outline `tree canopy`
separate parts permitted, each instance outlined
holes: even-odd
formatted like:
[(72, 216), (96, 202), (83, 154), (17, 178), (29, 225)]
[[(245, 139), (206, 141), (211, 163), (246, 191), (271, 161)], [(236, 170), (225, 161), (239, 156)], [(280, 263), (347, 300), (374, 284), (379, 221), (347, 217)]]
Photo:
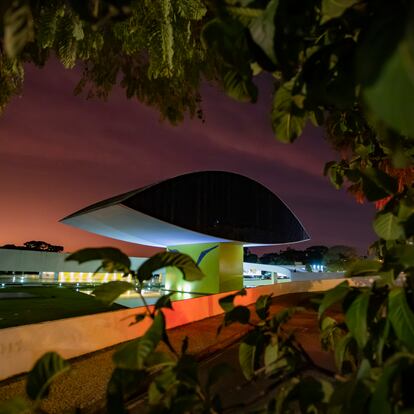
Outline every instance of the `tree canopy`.
[(341, 153), (341, 160), (327, 163), (325, 173), (338, 188), (345, 184), (360, 202), (365, 198), (381, 206), (414, 178), (413, 157), (414, 118), (411, 113), (414, 102), (414, 15), (412, 2), (408, 0), (395, 0), (391, 6), (384, 0), (348, 0), (339, 2), (332, 0), (134, 0), (54, 0), (46, 2), (38, 0), (7, 0), (0, 3), (0, 109), (4, 109), (12, 97), (21, 93), (24, 76), (24, 64), (29, 63), (42, 66), (54, 55), (67, 69), (78, 65), (82, 70), (75, 93), (91, 98), (107, 99), (114, 85), (121, 85), (128, 98), (135, 98), (159, 110), (161, 116), (174, 124), (183, 120), (185, 115), (202, 117), (200, 86), (204, 80), (218, 85), (231, 97), (240, 101), (254, 102), (259, 92), (254, 79), (265, 71), (273, 78), (273, 104), (269, 111), (276, 138), (284, 142), (291, 142), (301, 135), (307, 122), (324, 127), (329, 141)]

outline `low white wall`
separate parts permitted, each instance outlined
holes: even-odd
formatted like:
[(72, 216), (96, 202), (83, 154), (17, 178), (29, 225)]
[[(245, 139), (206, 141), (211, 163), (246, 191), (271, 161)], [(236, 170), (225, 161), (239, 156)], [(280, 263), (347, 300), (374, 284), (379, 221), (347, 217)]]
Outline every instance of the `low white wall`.
[(291, 274), (291, 280), (294, 281), (317, 280), (336, 279), (343, 279), (344, 277), (344, 272), (296, 272), (292, 271)]
[[(45, 252), (25, 250), (5, 249), (0, 249), (0, 271), (35, 272), (93, 272), (101, 265), (101, 261), (91, 261), (86, 263), (80, 264), (74, 261), (65, 262), (65, 258), (70, 254), (64, 253)], [(132, 268), (136, 268), (148, 258), (130, 257)]]
[(244, 274), (249, 274), (249, 271), (267, 271), (279, 274), (279, 275), (283, 275), (289, 278), (290, 278), (291, 275), (291, 271), (286, 267), (275, 265), (269, 265), (258, 263), (252, 263), (244, 262), (243, 265)]
[[(151, 321), (147, 320), (133, 326), (129, 325), (135, 314), (142, 312), (143, 308), (135, 308), (110, 312), (14, 327), (0, 330), (0, 380), (29, 371), (37, 359), (47, 351), (55, 351), (59, 353), (65, 358), (71, 358), (99, 350), (137, 337), (143, 334)], [(218, 299), (229, 294), (225, 293), (173, 302), (174, 311), (166, 309), (167, 327), (172, 328), (223, 313), (218, 303)], [(337, 280), (325, 280), (284, 283), (248, 289), (246, 296), (236, 298), (236, 303), (246, 305), (253, 304), (260, 295), (272, 293), (276, 296), (288, 293), (318, 291), (328, 290), (342, 281)]]

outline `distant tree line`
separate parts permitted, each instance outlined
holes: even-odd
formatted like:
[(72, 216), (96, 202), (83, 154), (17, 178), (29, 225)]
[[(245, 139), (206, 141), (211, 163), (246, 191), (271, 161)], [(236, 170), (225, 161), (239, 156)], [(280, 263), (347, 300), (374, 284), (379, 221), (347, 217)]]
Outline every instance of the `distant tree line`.
[(355, 248), (350, 246), (338, 245), (330, 247), (321, 245), (307, 247), (305, 250), (297, 250), (289, 247), (285, 250), (278, 252), (266, 253), (260, 256), (254, 253), (248, 248), (244, 248), (244, 262), (277, 265), (293, 265), (296, 263), (302, 263), (310, 271), (312, 265), (324, 265), (330, 271), (341, 271), (346, 269), (349, 264), (360, 258)]
[(2, 249), (28, 250), (37, 251), (54, 252), (58, 253), (63, 252), (64, 248), (63, 246), (55, 245), (53, 245), (44, 241), (31, 240), (33, 241), (28, 241), (26, 242), (22, 245), (8, 244), (1, 246), (0, 247)]

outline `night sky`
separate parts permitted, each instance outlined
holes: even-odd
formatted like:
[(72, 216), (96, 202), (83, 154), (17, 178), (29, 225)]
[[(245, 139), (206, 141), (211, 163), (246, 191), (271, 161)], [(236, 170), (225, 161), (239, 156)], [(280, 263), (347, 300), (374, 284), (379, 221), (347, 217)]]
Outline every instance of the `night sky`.
[[(293, 145), (286, 145), (276, 142), (272, 134), (269, 118), (270, 88), (263, 82), (260, 102), (254, 105), (236, 103), (221, 92), (208, 86), (203, 89), (203, 108), (206, 119), (205, 124), (198, 120), (187, 121), (176, 127), (160, 121), (158, 113), (134, 100), (128, 101), (122, 91), (115, 89), (108, 102), (88, 101), (82, 97), (75, 97), (72, 92), (79, 76), (79, 72), (65, 70), (55, 61), (42, 70), (27, 67), (23, 97), (14, 99), (0, 118), (0, 164), (1, 186), (0, 221), (0, 244), (12, 243), (20, 244), (28, 240), (44, 240), (53, 244), (64, 245), (66, 251), (72, 251), (80, 247), (109, 245), (121, 247), (130, 255), (146, 256), (156, 251), (152, 248), (120, 242), (95, 235), (58, 223), (59, 219), (94, 202), (177, 175), (198, 170), (225, 170), (243, 174), (262, 183), (276, 193), (297, 215), (311, 236), (312, 241), (291, 247), (300, 248), (315, 244), (343, 244), (356, 246), (362, 254), (374, 239), (370, 221), (374, 211), (371, 206), (357, 204), (345, 191), (336, 191), (322, 174), (324, 163), (336, 157), (323, 140), (323, 132), (312, 127)], [(267, 248), (260, 251), (274, 251), (280, 248)]]

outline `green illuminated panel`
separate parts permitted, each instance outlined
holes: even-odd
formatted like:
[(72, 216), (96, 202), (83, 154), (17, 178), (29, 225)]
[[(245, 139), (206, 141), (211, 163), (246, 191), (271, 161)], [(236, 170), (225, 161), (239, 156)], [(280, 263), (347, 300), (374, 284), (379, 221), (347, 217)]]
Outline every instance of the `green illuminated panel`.
[(173, 268), (166, 268), (166, 276), (165, 289), (197, 293), (216, 293), (239, 289), (243, 288), (243, 249), (242, 245), (230, 243), (205, 243), (200, 244), (173, 246), (169, 246), (167, 250), (174, 251), (178, 251), (189, 255), (199, 266), (205, 275), (202, 280), (193, 282), (188, 282), (184, 280), (180, 271)]

